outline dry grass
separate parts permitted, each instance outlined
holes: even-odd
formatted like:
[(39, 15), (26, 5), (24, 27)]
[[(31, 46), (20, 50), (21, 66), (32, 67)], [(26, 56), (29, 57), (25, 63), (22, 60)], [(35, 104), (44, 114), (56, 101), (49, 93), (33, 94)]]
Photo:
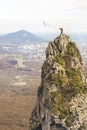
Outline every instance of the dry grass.
[[(29, 119), (32, 111), (35, 106), (36, 102), (37, 89), (39, 84), (40, 84), (40, 73), (39, 71), (42, 63), (36, 63), (38, 62), (30, 63), (32, 62), (28, 63), (30, 64), (26, 63), (26, 69), (24, 70), (17, 69), (13, 66), (8, 63), (7, 59), (0, 62), (0, 97), (0, 130), (29, 130)], [(15, 84), (17, 85), (13, 84), (18, 82), (22, 82), (27, 83), (23, 85)], [(29, 71), (29, 69), (31, 70), (32, 68), (32, 71)]]
[(36, 96), (32, 95), (32, 96), (30, 95), (26, 96), (18, 95), (20, 96), (13, 95), (10, 93), (5, 93), (3, 94), (4, 93), (0, 94), (0, 130), (29, 130), (29, 118), (31, 114), (31, 113), (36, 101)]

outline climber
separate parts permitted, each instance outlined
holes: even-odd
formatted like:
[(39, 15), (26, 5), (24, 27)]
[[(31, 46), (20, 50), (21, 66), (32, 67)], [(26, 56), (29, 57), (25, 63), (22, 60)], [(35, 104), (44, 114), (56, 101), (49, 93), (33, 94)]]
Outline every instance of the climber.
[(63, 34), (63, 28), (59, 28), (61, 32), (60, 34)]

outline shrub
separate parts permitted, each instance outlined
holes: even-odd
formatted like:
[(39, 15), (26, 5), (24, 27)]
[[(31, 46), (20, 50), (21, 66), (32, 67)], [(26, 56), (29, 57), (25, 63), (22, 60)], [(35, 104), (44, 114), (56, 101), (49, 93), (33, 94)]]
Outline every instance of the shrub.
[(80, 61), (82, 61), (80, 54), (80, 53), (74, 42), (70, 42), (68, 43), (66, 49), (67, 47), (66, 54), (72, 56), (79, 58)]
[(81, 74), (79, 70), (75, 68), (70, 68), (72, 69), (68, 69), (67, 68), (66, 73), (68, 77), (69, 82), (68, 93), (69, 93), (73, 96), (74, 96), (79, 93), (82, 92), (83, 92), (84, 88), (85, 88), (84, 85), (83, 81), (82, 80)]
[(51, 79), (54, 85), (55, 84), (57, 87), (57, 91), (55, 92), (51, 92), (52, 102), (52, 112), (53, 114), (57, 114), (58, 113), (60, 118), (62, 118), (66, 117), (66, 116), (71, 118), (72, 121), (72, 118), (70, 114), (70, 110), (69, 107), (70, 109), (69, 102), (71, 101), (72, 97), (77, 95), (79, 93), (85, 92), (83, 91), (87, 89), (86, 88), (82, 80), (81, 74), (79, 70), (75, 68), (70, 68), (72, 69), (67, 69), (66, 72), (66, 76), (64, 76), (61, 74), (54, 75), (54, 74), (51, 75)]
[(60, 54), (59, 54), (55, 56), (54, 61), (60, 63), (58, 64), (64, 65), (64, 60), (62, 55)]
[(54, 92), (51, 92), (52, 102), (51, 110), (53, 114), (57, 115), (58, 113), (59, 117), (59, 118), (63, 118), (67, 116), (67, 114), (68, 116), (70, 112), (68, 103), (67, 103), (66, 99), (62, 93), (61, 92), (59, 88), (58, 91)]
[(67, 83), (67, 79), (65, 75), (64, 77), (61, 73), (56, 74), (58, 75), (52, 74), (51, 76), (51, 80), (53, 84), (54, 84), (59, 88), (60, 88), (66, 84)]

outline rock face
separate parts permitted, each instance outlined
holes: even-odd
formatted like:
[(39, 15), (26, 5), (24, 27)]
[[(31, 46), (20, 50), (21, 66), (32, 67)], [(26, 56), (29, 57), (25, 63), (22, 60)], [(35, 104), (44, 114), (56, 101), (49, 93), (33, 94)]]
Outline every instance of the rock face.
[(55, 40), (50, 42), (46, 50), (46, 59), (44, 63), (43, 62), (41, 77), (41, 84), (38, 90), (36, 107), (35, 108), (32, 113), (30, 121), (30, 129), (33, 130), (87, 130), (87, 88), (85, 82), (85, 78), (83, 68), (82, 59), (78, 49), (75, 44), (68, 35), (64, 34), (59, 35)]

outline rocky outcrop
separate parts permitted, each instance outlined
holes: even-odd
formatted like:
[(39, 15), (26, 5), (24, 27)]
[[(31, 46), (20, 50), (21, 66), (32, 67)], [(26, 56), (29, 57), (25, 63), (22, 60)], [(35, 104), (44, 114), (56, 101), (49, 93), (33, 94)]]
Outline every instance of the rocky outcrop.
[(36, 106), (32, 113), (30, 121), (30, 129), (33, 130), (87, 130), (87, 89), (85, 81), (85, 77), (84, 75), (82, 59), (78, 49), (75, 44), (68, 35), (64, 34), (59, 35), (54, 41), (49, 42), (49, 44), (46, 50), (46, 59), (43, 64), (42, 68), (41, 79), (41, 84), (38, 90), (37, 101)]

